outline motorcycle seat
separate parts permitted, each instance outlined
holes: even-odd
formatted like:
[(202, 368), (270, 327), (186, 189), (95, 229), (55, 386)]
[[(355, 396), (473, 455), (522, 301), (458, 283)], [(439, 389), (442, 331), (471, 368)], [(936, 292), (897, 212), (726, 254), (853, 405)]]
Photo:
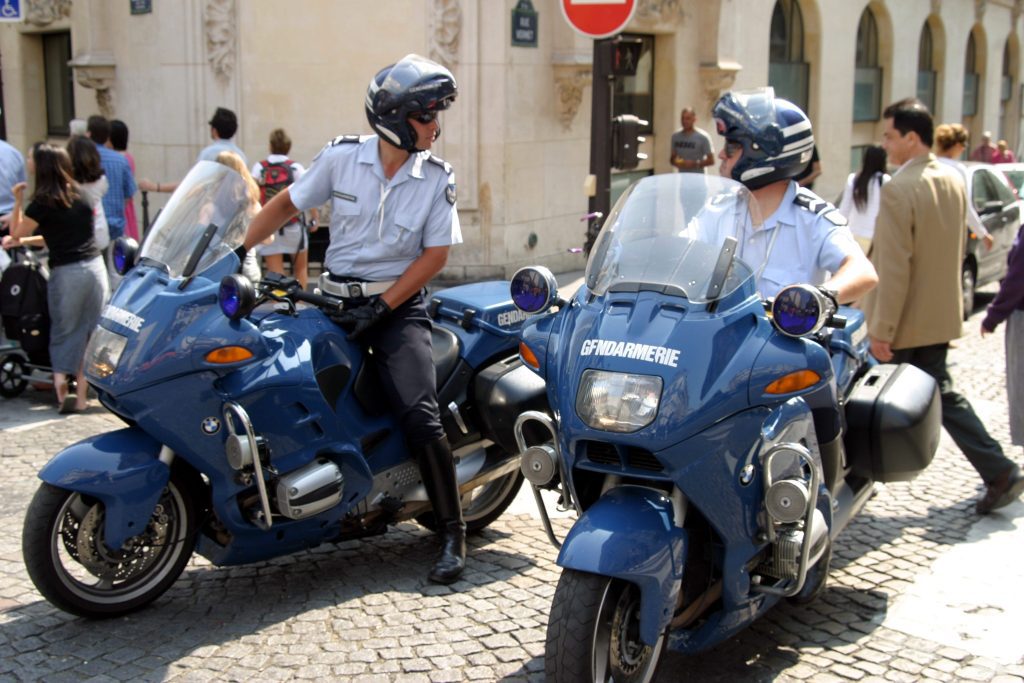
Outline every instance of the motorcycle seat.
[[(431, 332), (432, 358), (436, 375), (436, 386), (440, 389), (454, 372), (459, 362), (459, 339), (453, 332), (443, 327), (432, 325)], [(354, 393), (360, 405), (370, 415), (384, 414), (390, 409), (386, 398), (379, 388), (375, 364), (369, 355), (367, 361), (362, 364), (355, 382)]]

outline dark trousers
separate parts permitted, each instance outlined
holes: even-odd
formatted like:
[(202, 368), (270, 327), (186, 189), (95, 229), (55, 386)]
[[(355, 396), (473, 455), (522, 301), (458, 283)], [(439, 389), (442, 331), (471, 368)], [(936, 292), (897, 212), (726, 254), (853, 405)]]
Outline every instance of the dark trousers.
[(938, 382), (941, 397), (943, 426), (987, 485), (1015, 464), (1005, 456), (1001, 447), (990, 435), (966, 398), (954, 391), (952, 381), (947, 368), (947, 343), (928, 346), (895, 350), (891, 363), (909, 363), (925, 371)]
[(367, 332), (366, 339), (373, 352), (383, 390), (392, 409), (398, 417), (403, 434), (410, 445), (438, 440), (445, 434), (441, 424), (436, 392), (436, 372), (433, 364), (431, 342), (431, 323), (421, 294), (416, 294), (398, 307), (385, 319)]

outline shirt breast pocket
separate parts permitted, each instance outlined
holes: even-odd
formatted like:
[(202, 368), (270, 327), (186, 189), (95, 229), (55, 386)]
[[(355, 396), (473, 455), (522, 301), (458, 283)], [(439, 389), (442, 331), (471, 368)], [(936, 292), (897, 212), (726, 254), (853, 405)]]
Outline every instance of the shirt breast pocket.
[(405, 256), (417, 256), (422, 249), (423, 219), (415, 212), (406, 210), (397, 212), (394, 220), (394, 224), (390, 226), (385, 226), (383, 237), (385, 244), (394, 249), (395, 253)]
[(356, 224), (361, 213), (361, 208), (359, 202), (346, 199), (335, 197), (332, 198), (331, 206), (332, 216), (332, 224), (337, 226), (343, 230), (349, 229)]

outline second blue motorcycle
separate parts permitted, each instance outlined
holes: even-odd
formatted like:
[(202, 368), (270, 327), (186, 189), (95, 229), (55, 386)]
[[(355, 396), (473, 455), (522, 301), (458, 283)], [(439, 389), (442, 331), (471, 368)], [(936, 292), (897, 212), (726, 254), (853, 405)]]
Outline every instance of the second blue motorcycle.
[[(524, 268), (512, 279), (512, 299), (533, 317), (521, 328), (523, 362), (546, 381), (550, 411), (524, 411), (517, 420), (517, 440), (550, 537), (558, 547), (562, 574), (555, 591), (547, 633), (545, 674), (554, 682), (651, 681), (664, 649), (693, 654), (724, 641), (783, 598), (811, 601), (825, 588), (833, 541), (872, 494), (874, 481), (909, 480), (930, 463), (938, 443), (941, 416), (937, 385), (929, 375), (909, 365), (876, 365), (869, 357), (866, 325), (859, 310), (836, 307), (818, 287), (796, 284), (766, 302), (755, 287), (762, 272), (781, 282), (788, 259), (808, 256), (789, 251), (778, 228), (767, 232), (750, 192), (732, 180), (693, 174), (669, 174), (647, 177), (632, 186), (615, 205), (595, 243), (581, 288), (570, 301), (559, 299), (553, 276), (542, 268)], [(546, 513), (543, 490), (556, 492), (560, 506), (579, 515), (564, 539), (559, 539)]]

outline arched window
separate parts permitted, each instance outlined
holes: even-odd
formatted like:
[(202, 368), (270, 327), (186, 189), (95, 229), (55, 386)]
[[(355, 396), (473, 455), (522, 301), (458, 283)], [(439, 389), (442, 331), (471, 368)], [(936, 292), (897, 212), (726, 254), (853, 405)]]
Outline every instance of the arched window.
[(1002, 61), (1000, 100), (999, 139), (1015, 138), (1009, 118), (1011, 113), (1011, 100), (1013, 89), (1013, 65), (1009, 38), (1005, 43)]
[(964, 82), (963, 93), (962, 116), (967, 117), (976, 115), (978, 106), (980, 77), (976, 70), (976, 43), (973, 31), (969, 36), (965, 56)]
[(919, 44), (917, 96), (928, 108), (933, 114), (935, 113), (937, 76), (933, 63), (934, 49), (931, 29), (927, 19), (922, 28)]
[(856, 47), (856, 60), (853, 121), (876, 121), (880, 118), (882, 82), (882, 70), (878, 65), (879, 46), (877, 24), (870, 8), (866, 8), (862, 13), (858, 27)]
[(790, 100), (806, 112), (808, 108), (809, 76), (809, 66), (804, 60), (804, 30), (802, 14), (797, 0), (777, 0), (772, 16), (770, 34), (769, 75), (769, 83), (775, 90), (777, 96)]

